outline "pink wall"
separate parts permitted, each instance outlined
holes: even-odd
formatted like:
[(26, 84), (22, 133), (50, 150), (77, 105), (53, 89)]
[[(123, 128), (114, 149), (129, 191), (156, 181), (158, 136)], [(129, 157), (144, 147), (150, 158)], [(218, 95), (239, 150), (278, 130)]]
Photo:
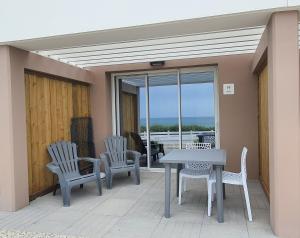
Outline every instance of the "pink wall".
[(260, 69), (267, 61), (268, 65), (269, 85), (268, 84), (269, 96), (269, 164), (270, 186), (270, 210), (271, 224), (275, 234), (281, 237), (300, 237), (299, 215), (300, 213), (300, 191), (299, 187), (300, 175), (300, 145), (299, 130), (300, 115), (299, 106), (300, 95), (299, 84), (299, 60), (298, 37), (298, 11), (290, 11), (288, 12), (274, 13), (271, 18), (265, 30), (264, 35), (255, 54), (253, 64), (253, 71), (260, 73)]
[(28, 69), (84, 82), (93, 83), (93, 77), (91, 72), (56, 61), (25, 51), (11, 47), (2, 46), (0, 49), (0, 57), (1, 61), (0, 68), (0, 88), (1, 110), (3, 114), (0, 118), (0, 130), (2, 135), (0, 141), (2, 157), (1, 161), (0, 200), (0, 210), (13, 211), (28, 205), (28, 177), (27, 154), (26, 127), (25, 93), (24, 70)]
[(91, 70), (95, 79), (94, 83), (91, 88), (91, 113), (93, 121), (94, 135), (94, 141), (96, 149), (96, 154), (99, 155), (100, 153), (105, 151), (104, 140), (106, 137), (112, 134), (112, 111), (111, 88), (110, 78), (106, 75), (104, 71), (95, 69), (96, 70)]
[[(238, 55), (191, 59), (167, 61), (163, 68), (193, 67), (197, 66), (218, 65), (219, 94), (220, 122), (221, 147), (227, 150), (228, 156), (228, 164), (226, 169), (236, 171), (240, 171), (240, 154), (243, 146), (245, 145), (249, 148), (248, 167), (249, 177), (257, 179), (258, 175), (258, 91), (257, 79), (251, 72), (253, 54), (246, 54), (244, 55)], [(153, 70), (148, 63), (135, 64), (117, 65), (101, 67), (92, 67), (88, 69), (92, 71), (98, 76), (95, 83), (99, 88), (104, 87), (100, 95), (96, 89), (93, 94), (93, 102), (92, 111), (94, 118), (94, 127), (98, 129), (95, 133), (97, 152), (103, 151), (104, 147), (103, 140), (106, 136), (111, 135), (112, 131), (110, 84), (110, 79), (109, 74), (113, 72), (119, 72), (143, 70)], [(224, 96), (222, 93), (222, 87), (223, 83), (234, 83), (236, 94), (231, 96)]]
[(15, 165), (13, 159), (14, 155), (13, 146), (13, 137), (12, 132), (13, 128), (12, 117), (12, 92), (10, 69), (10, 64), (9, 47), (0, 47), (0, 106), (1, 110), (0, 123), (0, 129), (1, 133), (0, 142), (1, 148), (0, 171), (1, 176), (0, 183), (0, 210), (4, 210), (11, 211), (15, 210), (15, 191), (14, 186), (15, 182), (14, 177), (14, 169)]
[(270, 168), (270, 193), (271, 223), (275, 233), (282, 237), (300, 237), (299, 217), (300, 211), (300, 155), (299, 124), (300, 120), (299, 107), (299, 61), (298, 38), (298, 11), (273, 14), (268, 26), (269, 33), (268, 48), (269, 97), (269, 146)]

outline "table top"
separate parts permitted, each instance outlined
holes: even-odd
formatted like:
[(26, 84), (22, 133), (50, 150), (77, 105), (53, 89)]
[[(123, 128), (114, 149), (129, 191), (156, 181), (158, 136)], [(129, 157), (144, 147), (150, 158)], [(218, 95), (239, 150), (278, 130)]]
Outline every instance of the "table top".
[(225, 165), (226, 163), (226, 151), (221, 149), (209, 149), (205, 150), (195, 149), (175, 149), (170, 152), (160, 159), (160, 163), (176, 163), (197, 162), (207, 162), (216, 165)]

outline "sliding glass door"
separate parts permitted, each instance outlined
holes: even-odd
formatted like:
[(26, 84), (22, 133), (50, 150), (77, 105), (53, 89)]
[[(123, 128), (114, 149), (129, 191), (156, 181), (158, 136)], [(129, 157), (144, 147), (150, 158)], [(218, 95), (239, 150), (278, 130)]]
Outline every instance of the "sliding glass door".
[(211, 143), (211, 147), (214, 148), (216, 143), (215, 138), (216, 138), (215, 133), (215, 94), (214, 90), (215, 86), (214, 77), (214, 72), (208, 72), (194, 72), (182, 73), (180, 82), (181, 86), (181, 116), (182, 144), (182, 148), (186, 148), (187, 144), (192, 143)]
[(178, 100), (178, 80), (176, 72), (172, 72), (170, 73), (149, 75), (148, 79), (149, 93), (149, 130), (151, 150), (150, 163), (150, 168), (158, 168), (163, 166), (159, 162), (159, 157), (163, 156), (173, 149), (178, 149), (180, 144), (179, 135), (179, 124), (178, 107), (179, 109)]
[(168, 71), (158, 71), (144, 72), (140, 74), (116, 75), (113, 82), (113, 101), (115, 125), (114, 133), (127, 137), (129, 149), (138, 150), (142, 155), (140, 166), (144, 167), (153, 168), (160, 168), (159, 158), (168, 153), (174, 149), (184, 149), (188, 143), (210, 143), (212, 148), (218, 147), (219, 143), (218, 128), (218, 96), (217, 91), (216, 68), (210, 66), (209, 68), (183, 69)]

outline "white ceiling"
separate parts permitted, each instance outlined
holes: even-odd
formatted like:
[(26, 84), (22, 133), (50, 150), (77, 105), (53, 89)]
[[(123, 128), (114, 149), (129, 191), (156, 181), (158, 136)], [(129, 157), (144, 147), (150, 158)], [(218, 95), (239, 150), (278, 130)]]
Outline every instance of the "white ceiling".
[(147, 62), (161, 60), (169, 60), (173, 59), (215, 55), (237, 53), (249, 53), (255, 51), (260, 38), (265, 27), (256, 27), (243, 29), (218, 32), (197, 34), (180, 36), (164, 38), (144, 40), (102, 45), (86, 46), (58, 50), (42, 51), (38, 51), (39, 54), (81, 67), (88, 67), (100, 65), (122, 64), (127, 63)]

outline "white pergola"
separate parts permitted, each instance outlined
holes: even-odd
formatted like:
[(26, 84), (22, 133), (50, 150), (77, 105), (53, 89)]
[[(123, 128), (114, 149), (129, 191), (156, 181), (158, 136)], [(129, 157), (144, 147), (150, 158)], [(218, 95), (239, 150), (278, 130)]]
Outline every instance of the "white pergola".
[(295, 7), (287, 7), (216, 16), (169, 22), (132, 27), (81, 33), (11, 42), (1, 43), (2, 44), (7, 44), (45, 56), (65, 63), (84, 68), (107, 65), (133, 63), (202, 57), (237, 54), (254, 53), (270, 16), (273, 12), (291, 10), (300, 10), (299, 6)]

